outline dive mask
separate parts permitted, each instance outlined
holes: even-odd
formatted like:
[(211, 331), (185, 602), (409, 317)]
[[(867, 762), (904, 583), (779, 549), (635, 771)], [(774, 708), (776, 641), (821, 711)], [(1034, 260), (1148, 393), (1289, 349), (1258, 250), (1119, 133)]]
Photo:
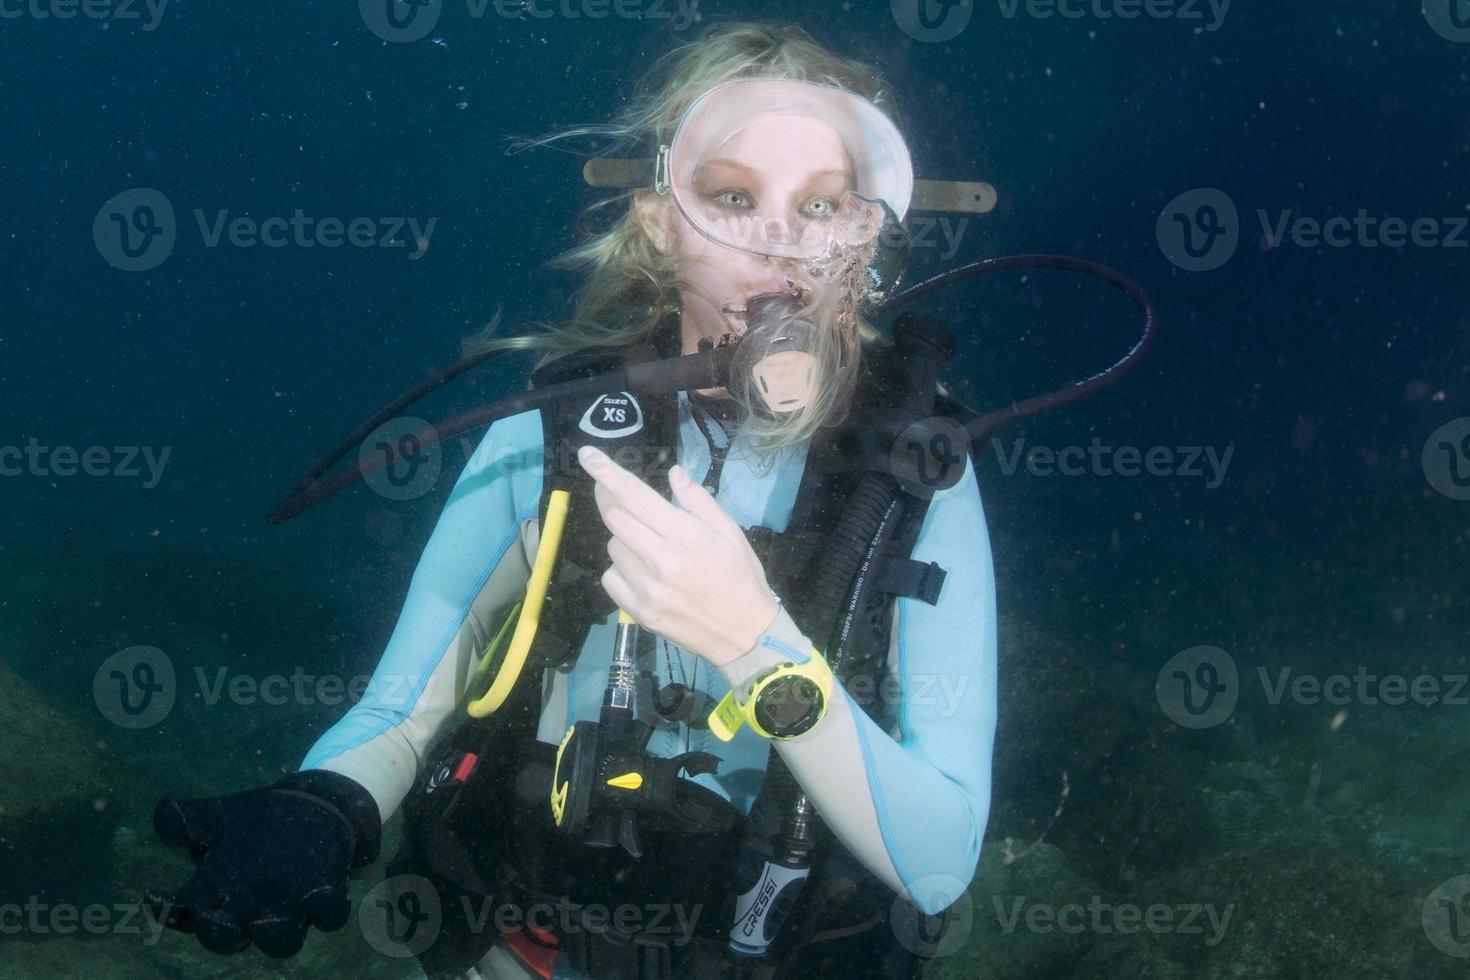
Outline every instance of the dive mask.
[[(907, 242), (901, 225), (914, 193), (913, 167), (905, 142), (891, 120), (870, 101), (836, 86), (786, 79), (738, 79), (713, 87), (690, 106), (668, 144), (659, 148), (654, 189), (671, 197), (686, 221), (710, 242), (763, 256), (804, 261), (813, 273), (869, 247), (891, 258), (895, 242)], [(883, 274), (873, 271), (864, 277), (871, 282), (882, 277), (895, 263), (888, 261)]]

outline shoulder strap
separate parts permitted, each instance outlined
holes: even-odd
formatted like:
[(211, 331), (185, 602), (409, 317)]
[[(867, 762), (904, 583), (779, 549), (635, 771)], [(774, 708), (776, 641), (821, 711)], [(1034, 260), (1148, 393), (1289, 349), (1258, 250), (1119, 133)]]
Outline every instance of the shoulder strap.
[[(936, 563), (915, 562), (911, 556), (927, 514), (930, 499), (898, 489), (897, 505), (862, 478), (871, 473), (892, 473), (891, 449), (898, 434), (913, 420), (935, 412), (934, 398), (906, 390), (903, 375), (887, 350), (868, 351), (852, 412), (842, 426), (823, 432), (810, 447), (807, 466), (786, 533), (766, 540), (768, 568), (799, 626), (830, 654), (841, 648), (844, 678), (864, 679), (853, 695), (882, 726), (891, 724), (890, 706), (876, 696), (889, 651), (894, 597), (908, 597), (936, 605), (947, 573)], [(848, 552), (841, 564), (858, 570), (839, 586), (847, 598), (833, 623), (813, 622), (817, 609), (831, 609), (831, 596), (820, 602), (814, 590), (833, 587), (830, 575), (823, 576), (824, 565), (838, 558), (837, 548)], [(840, 529), (857, 525), (875, 529), (861, 542)], [(869, 519), (852, 521), (866, 509)]]
[[(615, 608), (599, 581), (607, 565), (606, 548), (610, 536), (599, 517), (593, 494), (595, 483), (579, 464), (576, 453), (584, 445), (594, 446), (642, 477), (660, 493), (668, 493), (667, 471), (676, 459), (678, 432), (677, 395), (651, 396), (611, 390), (586, 400), (565, 402), (543, 412), (544, 474), (540, 512), (543, 519), (552, 489), (570, 492), (567, 522), (533, 649), (534, 660), (542, 667), (562, 665), (579, 652), (592, 623), (605, 619)], [(625, 363), (657, 357), (660, 352), (650, 346), (629, 352), (594, 350), (560, 359), (533, 375), (533, 383), (541, 385), (603, 374)]]

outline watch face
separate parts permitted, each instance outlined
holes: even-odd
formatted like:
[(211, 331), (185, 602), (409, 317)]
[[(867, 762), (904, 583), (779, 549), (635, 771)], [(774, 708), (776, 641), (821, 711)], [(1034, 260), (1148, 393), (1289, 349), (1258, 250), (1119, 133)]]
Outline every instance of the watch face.
[(824, 698), (820, 689), (813, 681), (803, 677), (789, 675), (774, 680), (762, 689), (754, 704), (754, 715), (761, 728), (778, 738), (792, 737), (803, 733), (813, 726), (821, 713)]

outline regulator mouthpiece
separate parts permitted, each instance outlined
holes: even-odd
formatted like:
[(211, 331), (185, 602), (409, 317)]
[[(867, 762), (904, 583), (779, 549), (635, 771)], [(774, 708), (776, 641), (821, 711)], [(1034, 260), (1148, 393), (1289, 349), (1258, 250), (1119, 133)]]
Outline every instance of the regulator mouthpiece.
[(807, 314), (802, 303), (789, 292), (762, 293), (748, 299), (745, 310), (746, 329), (736, 347), (731, 373), (732, 393), (743, 403), (768, 418), (801, 410), (815, 400), (821, 381), (818, 360), (814, 353), (818, 326)]

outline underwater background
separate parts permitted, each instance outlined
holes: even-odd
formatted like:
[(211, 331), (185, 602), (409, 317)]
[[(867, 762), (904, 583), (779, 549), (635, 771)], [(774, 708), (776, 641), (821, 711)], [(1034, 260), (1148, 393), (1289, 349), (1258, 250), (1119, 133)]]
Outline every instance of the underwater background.
[[(207, 955), (191, 937), (155, 933), (136, 912), (143, 887), (181, 883), (191, 864), (151, 838), (155, 798), (234, 792), (292, 772), (316, 736), (346, 709), (342, 698), (265, 698), (248, 686), (270, 676), (362, 677), (373, 670), (467, 443), (450, 441), (432, 478), (406, 500), (359, 487), (280, 527), (264, 512), (314, 458), (394, 394), (459, 356), (460, 342), (501, 312), (508, 329), (564, 315), (576, 282), (545, 264), (576, 241), (577, 213), (602, 195), (580, 181), (581, 154), (546, 148), (508, 155), (506, 139), (610, 118), (651, 60), (715, 22), (796, 22), (832, 48), (873, 62), (894, 86), (918, 176), (993, 182), (1000, 202), (989, 215), (923, 217), (908, 283), (973, 260), (1020, 252), (1071, 253), (1120, 268), (1148, 289), (1160, 312), (1160, 339), (1136, 372), (1095, 399), (1006, 429), (977, 455), (1000, 592), (1001, 688), (992, 813), (980, 870), (926, 971), (941, 978), (1463, 977), (1470, 947), (1470, 316), (1470, 6), (1462, 0), (1345, 0), (1330, 4), (1004, 0), (959, 4), (658, 2), (262, 4), (0, 1), (0, 214), (0, 501), (0, 904), (49, 911), (0, 919), (0, 977), (417, 977), (414, 963), (379, 953), (356, 921), (288, 961)], [(947, 377), (964, 402), (986, 410), (1086, 376), (1120, 356), (1138, 335), (1135, 310), (1105, 286), (1054, 271), (989, 276), (924, 303), (961, 341)], [(372, 224), (372, 246), (268, 245), (212, 237), (222, 221), (297, 213)], [(107, 693), (109, 659), (140, 645), (162, 651), (176, 675), (161, 718), (121, 716)], [(507, 357), (414, 409), (435, 419), (523, 385), (526, 363)], [(131, 254), (113, 217), (173, 210), (143, 254)], [(354, 886), (359, 902), (383, 872), (378, 865)]]

